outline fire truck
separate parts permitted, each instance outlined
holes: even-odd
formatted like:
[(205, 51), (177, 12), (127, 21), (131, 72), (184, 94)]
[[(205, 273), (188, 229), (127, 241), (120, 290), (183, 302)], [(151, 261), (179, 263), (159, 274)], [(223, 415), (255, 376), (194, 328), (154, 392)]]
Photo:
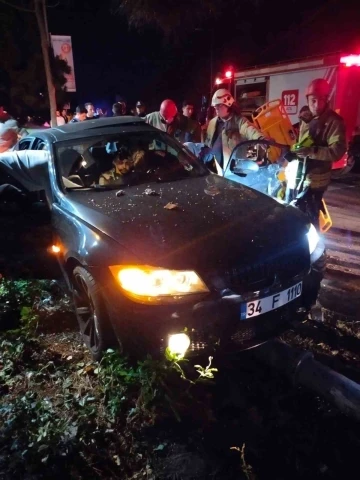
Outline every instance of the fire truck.
[[(280, 99), (293, 125), (299, 122), (298, 115), (301, 108), (307, 104), (305, 94), (307, 85), (315, 78), (324, 78), (331, 84), (330, 107), (345, 119), (347, 131), (347, 141), (350, 141), (355, 127), (360, 125), (360, 54), (347, 54), (335, 53), (319, 57), (305, 58), (288, 62), (249, 68), (239, 71), (235, 71), (231, 68), (227, 69), (222, 76), (216, 77), (214, 89), (223, 87), (231, 89), (243, 115), (250, 118), (259, 107), (272, 100)], [(333, 164), (333, 169), (344, 169), (347, 165), (347, 155), (344, 158)]]

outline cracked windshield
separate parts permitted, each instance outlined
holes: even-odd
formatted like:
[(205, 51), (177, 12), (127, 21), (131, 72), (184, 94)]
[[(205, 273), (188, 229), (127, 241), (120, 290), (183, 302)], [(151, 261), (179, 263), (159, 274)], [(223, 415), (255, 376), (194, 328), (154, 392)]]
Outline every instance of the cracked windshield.
[(57, 165), (63, 186), (67, 189), (87, 189), (91, 188), (110, 189), (122, 186), (145, 184), (151, 182), (173, 181), (206, 175), (208, 171), (183, 147), (169, 137), (152, 131), (132, 133), (125, 135), (95, 137), (57, 145), (56, 150)]

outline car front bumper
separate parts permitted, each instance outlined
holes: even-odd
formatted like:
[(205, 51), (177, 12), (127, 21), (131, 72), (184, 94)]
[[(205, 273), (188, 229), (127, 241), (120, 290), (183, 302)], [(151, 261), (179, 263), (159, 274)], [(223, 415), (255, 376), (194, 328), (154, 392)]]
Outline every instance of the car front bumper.
[[(189, 352), (197, 353), (207, 348), (223, 348), (227, 351), (249, 349), (282, 333), (294, 322), (304, 320), (307, 312), (316, 301), (325, 267), (325, 253), (322, 241), (311, 257), (312, 265), (310, 269), (283, 283), (279, 283), (265, 290), (239, 295), (227, 290), (208, 294), (202, 301), (190, 301), (185, 304), (155, 305), (147, 305), (136, 303), (126, 298), (108, 273), (94, 268), (92, 272), (103, 287), (102, 291), (115, 333), (120, 342), (131, 344), (131, 348), (141, 352), (160, 353), (167, 347), (169, 335), (186, 331), (191, 341)], [(241, 320), (241, 308), (244, 303), (272, 295), (291, 287), (302, 281), (302, 295), (283, 306), (251, 319)]]

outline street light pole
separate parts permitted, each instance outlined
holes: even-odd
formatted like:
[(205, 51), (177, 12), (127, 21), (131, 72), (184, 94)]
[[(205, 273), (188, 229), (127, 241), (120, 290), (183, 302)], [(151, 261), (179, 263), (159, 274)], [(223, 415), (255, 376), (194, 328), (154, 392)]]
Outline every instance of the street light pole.
[(56, 99), (55, 88), (52, 75), (50, 59), (50, 46), (49, 37), (47, 29), (46, 14), (46, 0), (35, 0), (34, 3), (35, 9), (35, 13), (39, 30), (41, 42), (41, 46), (44, 64), (50, 108), (51, 126), (54, 127), (57, 125), (56, 110)]
[(50, 48), (50, 39), (48, 27), (47, 10), (46, 4), (46, 0), (45, 0), (42, 5), (43, 5), (43, 13), (45, 28), (48, 40), (49, 46)]
[(211, 30), (210, 49), (210, 96), (209, 98), (211, 102), (211, 96), (213, 88), (213, 51), (214, 33), (212, 28)]

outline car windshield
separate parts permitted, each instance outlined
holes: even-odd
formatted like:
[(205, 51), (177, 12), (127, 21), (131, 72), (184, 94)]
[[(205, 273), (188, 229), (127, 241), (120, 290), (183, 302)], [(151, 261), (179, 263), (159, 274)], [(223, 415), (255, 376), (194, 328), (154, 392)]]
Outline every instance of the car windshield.
[(66, 190), (78, 189), (90, 189), (99, 190), (131, 186), (153, 182), (165, 182), (206, 175), (210, 172), (182, 145), (163, 132), (147, 130), (108, 135), (104, 135), (76, 140), (56, 143), (55, 154), (58, 175), (63, 186)]

